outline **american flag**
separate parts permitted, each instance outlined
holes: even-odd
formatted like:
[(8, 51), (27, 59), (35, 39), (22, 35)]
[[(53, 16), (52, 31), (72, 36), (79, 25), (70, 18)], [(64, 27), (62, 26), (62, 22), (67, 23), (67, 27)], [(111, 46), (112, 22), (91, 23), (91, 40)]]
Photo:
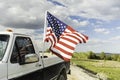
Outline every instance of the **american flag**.
[(80, 43), (87, 43), (85, 42), (89, 39), (88, 38), (86, 35), (79, 33), (69, 26), (58, 19), (48, 12), (47, 11), (47, 15), (48, 27), (47, 28), (45, 41), (49, 42), (50, 40), (51, 44), (50, 51), (66, 61), (70, 61), (70, 60), (72, 57), (72, 55), (77, 44)]

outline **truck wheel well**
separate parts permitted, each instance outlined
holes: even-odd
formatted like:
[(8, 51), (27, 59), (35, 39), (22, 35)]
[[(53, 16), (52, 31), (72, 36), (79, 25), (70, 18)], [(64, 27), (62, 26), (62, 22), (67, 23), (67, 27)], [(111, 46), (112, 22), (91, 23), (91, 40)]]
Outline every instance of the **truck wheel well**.
[(60, 73), (59, 76), (62, 75), (64, 76), (65, 80), (67, 80), (67, 75), (66, 70), (67, 69), (63, 68)]

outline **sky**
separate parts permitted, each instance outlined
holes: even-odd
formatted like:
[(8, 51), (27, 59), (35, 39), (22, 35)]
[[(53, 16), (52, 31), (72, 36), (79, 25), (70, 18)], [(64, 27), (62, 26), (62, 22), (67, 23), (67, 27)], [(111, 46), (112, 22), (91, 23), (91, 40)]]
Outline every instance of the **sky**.
[(45, 18), (45, 12), (48, 11), (55, 16), (65, 23), (69, 25), (75, 29), (75, 30), (88, 36), (89, 38), (88, 42), (84, 44), (78, 44), (75, 50), (75, 51), (80, 52), (92, 51), (95, 52), (105, 52), (116, 53), (120, 53), (120, 0), (0, 0), (0, 31), (4, 31), (9, 28), (16, 32), (32, 35), (35, 39), (39, 45), (40, 47), (43, 37)]

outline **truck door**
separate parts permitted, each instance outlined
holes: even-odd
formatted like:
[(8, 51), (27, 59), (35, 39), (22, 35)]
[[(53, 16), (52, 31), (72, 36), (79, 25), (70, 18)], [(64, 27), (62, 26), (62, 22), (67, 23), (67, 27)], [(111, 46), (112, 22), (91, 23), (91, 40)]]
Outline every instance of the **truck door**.
[(38, 56), (35, 51), (34, 47), (30, 38), (26, 37), (16, 37), (15, 40), (14, 47), (13, 45), (12, 53), (10, 59), (10, 61), (8, 63), (8, 79), (11, 80), (40, 80), (37, 78), (41, 78), (41, 79), (43, 78), (42, 73), (42, 62), (43, 61), (39, 60)]

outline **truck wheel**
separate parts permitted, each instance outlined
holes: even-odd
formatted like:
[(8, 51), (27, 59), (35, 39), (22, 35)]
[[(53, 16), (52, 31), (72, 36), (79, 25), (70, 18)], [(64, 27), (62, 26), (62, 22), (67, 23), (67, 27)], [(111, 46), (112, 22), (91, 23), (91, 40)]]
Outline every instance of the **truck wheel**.
[(66, 80), (63, 74), (60, 74), (57, 80)]

